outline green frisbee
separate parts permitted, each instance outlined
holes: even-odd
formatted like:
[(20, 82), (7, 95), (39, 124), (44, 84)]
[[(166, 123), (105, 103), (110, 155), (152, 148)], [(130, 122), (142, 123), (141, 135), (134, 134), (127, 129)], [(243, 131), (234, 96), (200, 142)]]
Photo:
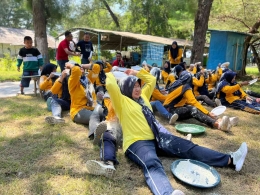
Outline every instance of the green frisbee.
[(175, 126), (176, 130), (182, 133), (191, 134), (199, 134), (204, 133), (206, 129), (205, 128), (205, 127), (199, 125), (191, 124), (179, 124)]

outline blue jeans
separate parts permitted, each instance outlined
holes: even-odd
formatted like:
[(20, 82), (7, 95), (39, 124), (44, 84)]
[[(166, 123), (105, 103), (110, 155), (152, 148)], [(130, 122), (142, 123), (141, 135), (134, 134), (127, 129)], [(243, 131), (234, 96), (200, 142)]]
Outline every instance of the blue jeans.
[(185, 159), (191, 159), (200, 161), (205, 163), (211, 166), (224, 167), (228, 166), (230, 155), (222, 153), (206, 148), (197, 145), (189, 141), (173, 135), (168, 135), (172, 141), (168, 144), (164, 145), (164, 148), (158, 148), (157, 144), (155, 140), (151, 140), (137, 141), (130, 146), (125, 153), (128, 158), (138, 165), (142, 167), (147, 185), (155, 195), (164, 194), (171, 194), (174, 190), (170, 183), (168, 178), (165, 173), (164, 169), (160, 160), (156, 154), (165, 155), (171, 157), (177, 157)]
[(70, 102), (68, 102), (62, 99), (54, 98), (53, 98), (51, 102), (51, 109), (53, 116), (61, 117), (61, 114), (62, 110), (69, 110), (70, 108)]
[(167, 110), (160, 101), (157, 100), (155, 101), (150, 102), (151, 105), (154, 111), (158, 111), (160, 115), (161, 114), (164, 118), (170, 119), (172, 115), (172, 114), (167, 111)]
[(58, 60), (57, 62), (61, 70), (61, 73), (65, 68), (65, 63), (69, 61), (67, 60)]

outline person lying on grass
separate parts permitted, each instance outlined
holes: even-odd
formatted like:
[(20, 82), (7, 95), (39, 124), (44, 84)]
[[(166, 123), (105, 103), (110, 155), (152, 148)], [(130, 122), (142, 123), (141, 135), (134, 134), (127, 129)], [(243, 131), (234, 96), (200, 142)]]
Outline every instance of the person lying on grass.
[[(137, 71), (129, 69), (124, 72), (129, 75), (126, 79), (121, 79), (118, 86), (115, 78), (112, 73), (107, 73), (106, 85), (114, 109), (122, 126), (123, 136), (123, 150), (128, 158), (138, 165), (142, 167), (146, 182), (153, 194), (175, 194), (185, 194), (179, 190), (174, 189), (168, 179), (158, 155), (166, 155), (170, 157), (177, 157), (187, 159), (194, 159), (205, 163), (211, 166), (222, 167), (231, 167), (238, 171), (242, 169), (247, 153), (247, 146), (244, 142), (236, 152), (229, 154), (222, 153), (203, 147), (197, 145), (188, 140), (175, 136), (166, 130), (154, 117), (151, 106), (149, 102), (152, 92), (155, 86), (156, 80), (151, 74), (144, 70)], [(144, 80), (146, 84), (141, 90), (140, 83), (140, 79)]]

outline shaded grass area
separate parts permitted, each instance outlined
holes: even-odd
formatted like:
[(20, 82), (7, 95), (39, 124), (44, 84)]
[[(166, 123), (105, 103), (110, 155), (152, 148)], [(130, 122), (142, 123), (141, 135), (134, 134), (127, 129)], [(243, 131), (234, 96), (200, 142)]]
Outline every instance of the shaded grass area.
[[(123, 151), (119, 150), (117, 156), (120, 163), (113, 179), (108, 179), (104, 177), (93, 176), (86, 174), (85, 161), (92, 159), (99, 159), (99, 151), (98, 147), (93, 147), (92, 141), (87, 138), (87, 127), (73, 123), (67, 113), (63, 113), (66, 121), (65, 125), (49, 125), (44, 122), (44, 118), (52, 113), (47, 111), (45, 102), (38, 98), (30, 96), (18, 96), (13, 98), (1, 99), (0, 104), (0, 124), (0, 195), (21, 194), (39, 194), (68, 195), (75, 194), (80, 195), (84, 194), (91, 195), (111, 194), (127, 195), (133, 194), (142, 195), (151, 193), (146, 184), (141, 170), (134, 164), (125, 158)], [(182, 190), (187, 194), (259, 194), (260, 178), (260, 144), (259, 139), (260, 135), (259, 116), (235, 110), (227, 109), (227, 116), (240, 116), (240, 122), (238, 127), (234, 127), (230, 133), (224, 133), (224, 132), (207, 128), (207, 133), (193, 137), (193, 142), (200, 145), (223, 152), (235, 151), (240, 146), (241, 142), (246, 141), (249, 148), (249, 152), (242, 171), (238, 173), (229, 168), (216, 168), (221, 176), (221, 184), (212, 189), (200, 189), (189, 186), (174, 178), (170, 170), (170, 165), (176, 159), (172, 158), (161, 157), (163, 165), (173, 187)], [(184, 137), (184, 135), (178, 133), (173, 126), (168, 125), (169, 122), (159, 117), (158, 118), (170, 131), (179, 136)], [(189, 119), (186, 123), (197, 122)]]

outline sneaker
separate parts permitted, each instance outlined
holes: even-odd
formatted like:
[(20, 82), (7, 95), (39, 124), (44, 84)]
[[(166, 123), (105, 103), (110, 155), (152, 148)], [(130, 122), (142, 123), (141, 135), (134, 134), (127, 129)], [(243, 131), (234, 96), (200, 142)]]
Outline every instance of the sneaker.
[(192, 137), (192, 134), (187, 134), (186, 139), (187, 140), (191, 141)]
[(176, 122), (178, 118), (178, 114), (173, 114), (170, 119), (169, 122), (170, 125), (176, 124), (174, 123)]
[(89, 174), (98, 175), (102, 175), (108, 177), (112, 177), (116, 169), (115, 170), (114, 165), (108, 164), (102, 161), (88, 160), (86, 163), (87, 170)]
[(222, 106), (220, 99), (216, 98), (215, 101), (215, 102), (217, 106)]
[(229, 131), (231, 127), (230, 120), (229, 122), (229, 117), (227, 116), (223, 116), (221, 122), (219, 124), (218, 130), (219, 129), (223, 131)]
[(246, 157), (248, 151), (247, 144), (244, 142), (243, 142), (240, 147), (237, 151), (230, 154), (232, 159), (233, 159), (233, 164), (235, 165), (235, 169), (236, 171), (240, 171), (241, 170), (244, 163), (244, 161)]
[(238, 117), (230, 117), (229, 119), (231, 126), (237, 126), (239, 119)]
[(103, 133), (107, 130), (107, 125), (106, 121), (103, 121), (100, 123), (99, 124), (94, 132), (94, 138), (93, 143), (94, 145), (98, 145), (99, 142)]
[(180, 190), (174, 190), (171, 195), (186, 195)]
[(52, 124), (52, 125), (56, 124), (60, 124), (65, 123), (65, 120), (59, 117), (55, 116), (49, 116), (45, 118), (45, 120), (48, 124)]

